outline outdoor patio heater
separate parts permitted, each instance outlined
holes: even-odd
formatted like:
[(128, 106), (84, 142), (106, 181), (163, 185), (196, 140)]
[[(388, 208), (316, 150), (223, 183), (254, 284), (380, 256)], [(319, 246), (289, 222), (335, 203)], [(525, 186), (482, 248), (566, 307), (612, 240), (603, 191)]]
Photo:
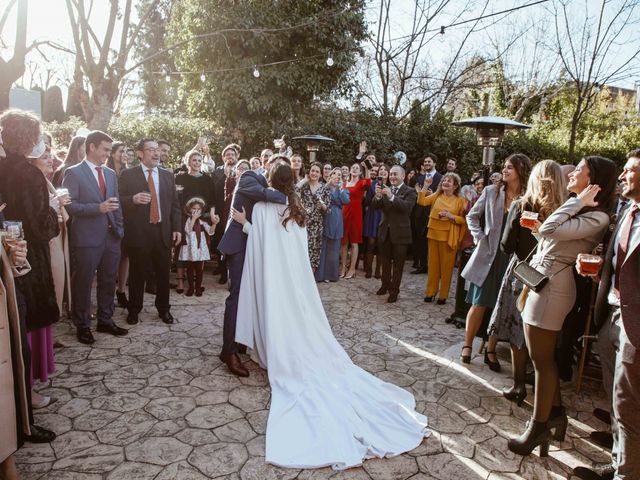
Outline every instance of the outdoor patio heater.
[(312, 135), (306, 135), (292, 138), (295, 140), (300, 140), (304, 142), (309, 153), (309, 163), (312, 164), (316, 161), (316, 154), (319, 150), (322, 143), (335, 142), (335, 140), (331, 138), (322, 135), (314, 134)]
[[(477, 145), (483, 147), (483, 170), (485, 186), (489, 185), (489, 179), (495, 160), (495, 148), (501, 145), (506, 130), (523, 129), (529, 128), (531, 126), (501, 117), (476, 117), (453, 122), (453, 125), (464, 127), (475, 128)], [(465, 327), (466, 317), (469, 307), (465, 300), (466, 295), (465, 280), (461, 277), (461, 273), (471, 255), (471, 249), (462, 252), (457, 281), (454, 312), (446, 319), (446, 323), (452, 323), (458, 328)], [(486, 325), (492, 309), (487, 309), (483, 325)], [(485, 329), (481, 328), (479, 334)]]

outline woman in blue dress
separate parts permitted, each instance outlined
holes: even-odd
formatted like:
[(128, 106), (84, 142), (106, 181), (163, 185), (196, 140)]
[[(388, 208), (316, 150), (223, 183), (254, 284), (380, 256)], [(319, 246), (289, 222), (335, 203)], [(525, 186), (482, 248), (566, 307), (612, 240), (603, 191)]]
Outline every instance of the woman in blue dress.
[(330, 202), (328, 210), (324, 217), (322, 244), (319, 265), (315, 273), (316, 282), (333, 282), (337, 281), (340, 275), (339, 268), (339, 261), (341, 242), (343, 235), (343, 221), (342, 206), (350, 203), (349, 191), (343, 187), (342, 178), (342, 173), (340, 168), (334, 168), (329, 176), (327, 184), (322, 188), (327, 190), (330, 195)]
[(382, 210), (370, 208), (371, 202), (375, 194), (376, 184), (381, 180), (383, 185), (388, 184), (389, 167), (385, 164), (381, 164), (376, 175), (373, 179), (372, 185), (365, 197), (365, 209), (363, 235), (366, 239), (366, 250), (364, 266), (366, 278), (372, 278), (372, 270), (374, 254), (376, 258), (375, 278), (380, 278), (381, 263), (377, 255), (377, 238), (378, 230), (382, 215)]

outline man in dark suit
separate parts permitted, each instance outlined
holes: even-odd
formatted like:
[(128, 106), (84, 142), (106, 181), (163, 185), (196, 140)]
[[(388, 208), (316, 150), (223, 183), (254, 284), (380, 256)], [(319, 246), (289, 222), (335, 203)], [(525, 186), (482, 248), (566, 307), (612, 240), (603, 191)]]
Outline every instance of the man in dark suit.
[[(580, 478), (605, 478), (628, 479), (635, 478), (640, 470), (640, 458), (637, 453), (640, 449), (640, 297), (640, 201), (640, 148), (628, 153), (628, 158), (620, 178), (622, 182), (622, 195), (629, 200), (628, 205), (619, 213), (617, 223), (606, 250), (594, 312), (595, 327), (601, 326), (598, 336), (598, 345), (603, 373), (603, 384), (612, 400), (612, 411), (611, 418), (613, 438), (612, 464), (595, 464), (593, 471), (579, 466), (573, 472)], [(578, 261), (578, 271), (582, 273)]]
[(91, 321), (91, 291), (94, 275), (97, 270), (97, 331), (119, 336), (126, 335), (128, 331), (116, 325), (112, 318), (115, 308), (114, 299), (117, 274), (120, 256), (120, 242), (124, 234), (122, 213), (119, 201), (116, 173), (104, 165), (111, 151), (112, 139), (102, 131), (92, 131), (85, 140), (86, 159), (65, 171), (63, 182), (63, 187), (68, 189), (71, 202), (66, 208), (71, 217), (70, 244), (74, 266), (71, 281), (72, 302), (72, 318), (77, 330), (78, 341), (85, 344), (95, 343), (90, 329)]
[(389, 181), (392, 187), (376, 185), (376, 193), (372, 202), (373, 208), (381, 209), (383, 213), (378, 232), (379, 253), (382, 258), (382, 287), (377, 291), (377, 295), (389, 294), (387, 302), (392, 303), (396, 302), (399, 291), (408, 246), (412, 240), (410, 215), (417, 198), (416, 190), (404, 184), (405, 172), (403, 168), (397, 165), (392, 167), (389, 173)]
[[(223, 148), (222, 155), (222, 160), (223, 164), (215, 169), (212, 175), (213, 188), (214, 194), (214, 204), (221, 217), (221, 222), (216, 226), (216, 230), (212, 240), (214, 247), (220, 251), (218, 246), (227, 224), (226, 220), (228, 212), (225, 212), (224, 203), (226, 178), (233, 174), (235, 166), (237, 162), (239, 153), (234, 143)], [(221, 258), (219, 264), (220, 264), (219, 273), (220, 273), (219, 284), (226, 284), (228, 280), (228, 268), (225, 259)]]
[[(226, 300), (225, 305), (223, 333), (223, 348), (219, 358), (228, 365), (231, 372), (239, 376), (249, 376), (249, 372), (242, 364), (237, 354), (238, 346), (235, 341), (236, 326), (239, 294), (247, 242), (247, 236), (243, 231), (243, 225), (230, 218), (218, 247), (225, 256), (229, 273), (230, 285), (230, 293)], [(266, 178), (261, 174), (250, 170), (243, 173), (239, 179), (232, 201), (232, 207), (236, 210), (245, 211), (247, 220), (250, 221), (254, 205), (260, 201), (286, 204), (286, 198), (284, 194), (275, 190), (269, 190)], [(267, 165), (268, 169), (273, 165), (272, 161)]]
[(159, 150), (157, 142), (152, 139), (141, 139), (135, 151), (140, 159), (140, 165), (123, 171), (119, 179), (120, 197), (123, 209), (125, 233), (124, 244), (129, 254), (130, 262), (128, 314), (127, 321), (130, 325), (138, 323), (138, 315), (142, 308), (145, 283), (149, 269), (154, 271), (156, 280), (156, 294), (155, 303), (159, 316), (164, 323), (171, 324), (174, 319), (170, 312), (169, 296), (170, 292), (169, 279), (172, 246), (180, 244), (182, 231), (181, 210), (172, 172), (159, 167)]
[[(427, 227), (431, 207), (420, 206), (416, 204), (412, 212), (413, 230), (413, 239), (412, 246), (416, 268), (410, 273), (415, 274), (427, 273), (428, 268), (427, 259), (428, 254)], [(432, 153), (426, 153), (423, 162), (423, 169), (425, 173), (418, 176), (416, 183), (421, 189), (426, 179), (431, 179), (431, 190), (435, 192), (443, 175), (436, 171), (437, 156)]]

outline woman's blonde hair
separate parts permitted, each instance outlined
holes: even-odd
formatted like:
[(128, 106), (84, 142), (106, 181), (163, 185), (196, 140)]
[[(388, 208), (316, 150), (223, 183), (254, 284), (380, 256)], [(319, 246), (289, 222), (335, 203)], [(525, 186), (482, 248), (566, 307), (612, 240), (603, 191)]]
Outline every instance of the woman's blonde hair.
[(443, 194), (442, 186), (443, 182), (446, 178), (451, 178), (454, 183), (454, 189), (453, 196), (460, 196), (461, 186), (461, 177), (457, 174), (452, 172), (448, 172), (443, 175), (441, 179), (437, 189), (435, 193), (438, 194)]
[(543, 221), (560, 206), (563, 204), (566, 198), (566, 179), (559, 164), (552, 160), (543, 160), (534, 166), (529, 177), (526, 191), (521, 200), (521, 207), (522, 211), (530, 209), (539, 214), (539, 220)]
[(189, 151), (183, 156), (183, 160), (182, 162), (184, 166), (188, 168), (189, 167), (189, 163), (192, 157), (196, 155), (200, 156), (202, 159), (202, 154), (197, 150), (193, 149)]

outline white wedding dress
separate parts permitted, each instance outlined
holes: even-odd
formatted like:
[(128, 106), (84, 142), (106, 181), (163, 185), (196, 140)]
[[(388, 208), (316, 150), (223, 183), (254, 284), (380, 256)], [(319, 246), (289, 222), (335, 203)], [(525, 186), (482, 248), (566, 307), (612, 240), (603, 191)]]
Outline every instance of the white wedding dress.
[(283, 467), (300, 468), (317, 468), (329, 466), (340, 470), (360, 465), (365, 458), (393, 456), (415, 449), (429, 433), (426, 416), (415, 412), (415, 400), (412, 394), (394, 385), (384, 382), (355, 365), (333, 335), (320, 298), (309, 261), (306, 230), (290, 220), (284, 228), (281, 223), (284, 206), (270, 203), (257, 203), (253, 211), (252, 225), (247, 222), (244, 230), (249, 234), (239, 299), (236, 341), (251, 348), (261, 367), (267, 369), (272, 392), (266, 435), (266, 462)]

